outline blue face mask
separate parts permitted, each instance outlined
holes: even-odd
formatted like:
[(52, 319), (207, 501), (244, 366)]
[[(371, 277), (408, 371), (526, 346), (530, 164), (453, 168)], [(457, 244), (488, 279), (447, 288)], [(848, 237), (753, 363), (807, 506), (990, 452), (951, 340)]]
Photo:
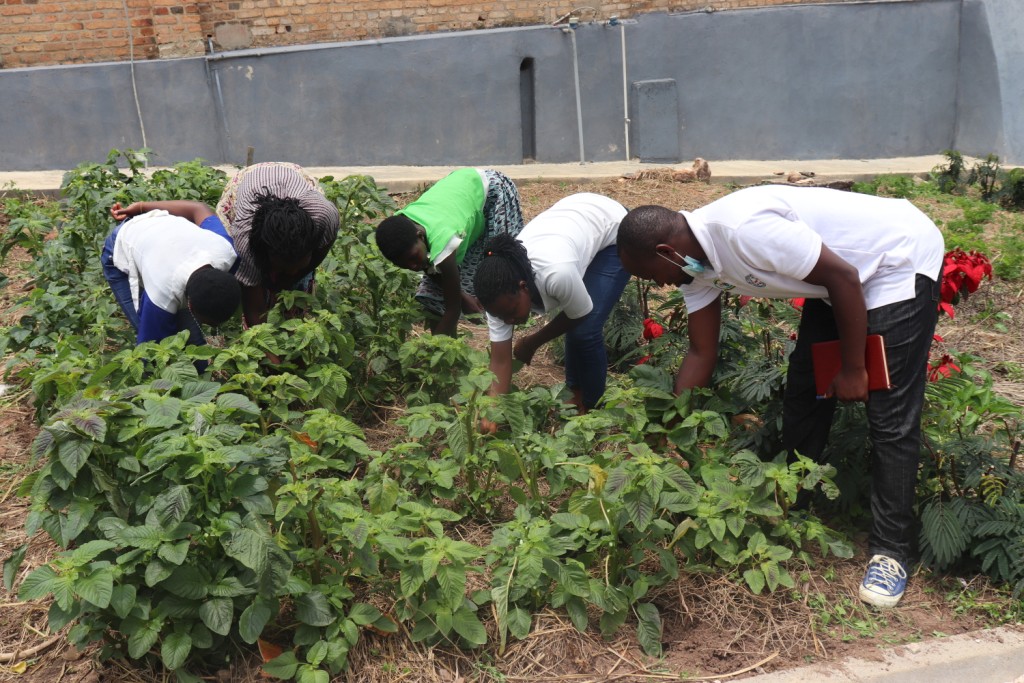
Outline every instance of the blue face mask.
[(690, 256), (684, 256), (673, 250), (676, 256), (680, 258), (683, 262), (682, 264), (677, 263), (659, 252), (656, 252), (660, 257), (678, 267), (687, 275), (693, 278), (706, 271), (705, 266), (701, 264), (698, 260)]

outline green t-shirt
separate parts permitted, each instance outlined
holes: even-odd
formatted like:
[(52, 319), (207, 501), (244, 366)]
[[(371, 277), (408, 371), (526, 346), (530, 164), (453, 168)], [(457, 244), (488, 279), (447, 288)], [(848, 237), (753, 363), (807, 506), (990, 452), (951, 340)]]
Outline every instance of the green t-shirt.
[(454, 236), (462, 239), (456, 250), (456, 262), (461, 264), (469, 246), (483, 234), (485, 225), (483, 211), (485, 192), (480, 172), (474, 168), (465, 168), (454, 171), (434, 184), (416, 200), (397, 212), (413, 220), (425, 229), (431, 262), (437, 264), (437, 259)]

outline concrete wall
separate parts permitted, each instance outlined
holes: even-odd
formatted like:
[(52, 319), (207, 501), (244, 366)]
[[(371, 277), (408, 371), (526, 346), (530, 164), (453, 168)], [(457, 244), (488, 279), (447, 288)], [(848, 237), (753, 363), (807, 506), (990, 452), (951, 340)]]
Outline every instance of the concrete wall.
[[(677, 111), (636, 102), (640, 89), (630, 87), (631, 113), (670, 112), (677, 135), (666, 135), (664, 121), (633, 121), (631, 147), (661, 160), (883, 157), (935, 154), (954, 146), (967, 154), (997, 153), (1008, 163), (1024, 162), (1024, 113), (1019, 105), (1024, 79), (1023, 41), (1024, 14), (1013, 8), (1021, 0), (920, 0), (788, 6), (719, 12), (644, 15), (625, 27), (629, 83), (675, 81)], [(620, 27), (584, 22), (571, 34), (546, 26), (487, 30), (325, 45), (221, 53), (212, 57), (138, 62), (134, 68), (148, 146), (159, 153), (158, 164), (201, 157), (216, 162), (242, 163), (251, 144), (258, 160), (287, 159), (306, 165), (447, 164), (507, 164), (523, 161), (523, 113), (532, 120), (537, 162), (579, 161), (580, 145), (574, 82), (572, 35), (576, 36), (584, 153), (588, 162), (625, 158)], [(11, 170), (58, 168), (105, 158), (108, 149), (143, 146), (128, 63), (0, 70), (0, 167)], [(521, 84), (532, 73), (532, 100), (523, 106)], [(520, 71), (525, 59), (532, 60), (532, 72)]]
[(1024, 165), (1024, 7), (1021, 0), (964, 0), (959, 41), (960, 58), (958, 85), (956, 150), (977, 156), (996, 153), (1008, 164)]

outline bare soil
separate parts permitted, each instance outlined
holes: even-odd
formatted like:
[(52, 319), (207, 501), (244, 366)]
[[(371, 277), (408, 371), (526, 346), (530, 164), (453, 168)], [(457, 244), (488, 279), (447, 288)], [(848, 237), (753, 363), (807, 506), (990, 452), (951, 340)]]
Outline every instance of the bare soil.
[[(531, 635), (523, 641), (511, 641), (506, 651), (463, 652), (418, 646), (401, 635), (385, 636), (368, 632), (350, 655), (350, 669), (336, 679), (355, 682), (426, 681), (431, 683), (573, 681), (737, 680), (758, 673), (795, 667), (813, 661), (837, 662), (845, 657), (880, 658), (880, 650), (915, 641), (962, 633), (1002, 622), (1006, 598), (979, 577), (937, 576), (920, 569), (913, 577), (898, 609), (876, 613), (860, 604), (856, 596), (866, 558), (861, 541), (857, 556), (850, 560), (820, 560), (814, 567), (794, 568), (798, 591), (756, 596), (744, 588), (735, 576), (687, 574), (653, 594), (664, 620), (664, 658), (645, 657), (628, 625), (612, 640), (603, 640), (597, 632), (578, 633), (561, 613), (545, 612), (535, 615)], [(79, 683), (168, 680), (166, 674), (121, 663), (95, 661), (92, 650), (80, 653), (46, 631), (46, 604), (23, 602), (0, 586), (0, 681)], [(1000, 370), (997, 390), (1019, 402), (1024, 394), (1024, 378), (1013, 370), (1021, 357), (1021, 322), (1013, 316), (1006, 331), (995, 330), (987, 313), (994, 310), (1014, 312), (1022, 296), (1017, 287), (995, 281), (958, 307), (957, 318), (940, 322), (943, 349), (969, 349)], [(526, 182), (520, 185), (524, 216), (528, 220), (567, 194), (584, 191), (606, 194), (631, 207), (652, 202), (679, 209), (694, 209), (735, 189), (724, 185), (679, 182), (655, 173), (642, 180), (623, 179), (583, 183)], [(16, 487), (31, 469), (28, 451), (37, 429), (24, 391), (16, 389), (0, 398), (0, 559), (23, 543), (28, 501), (16, 495)], [(219, 681), (261, 681), (258, 654), (250, 650), (231, 653), (233, 664), (204, 678)], [(563, 380), (562, 370), (543, 351), (516, 379), (521, 385), (550, 384)], [(16, 253), (1, 270), (12, 280), (0, 292), (0, 319), (6, 322), (25, 282)], [(35, 536), (16, 583), (56, 551), (43, 532)], [(394, 435), (387, 423), (368, 428), (371, 441), (389, 441)], [(487, 343), (484, 326), (463, 326), (481, 346)]]

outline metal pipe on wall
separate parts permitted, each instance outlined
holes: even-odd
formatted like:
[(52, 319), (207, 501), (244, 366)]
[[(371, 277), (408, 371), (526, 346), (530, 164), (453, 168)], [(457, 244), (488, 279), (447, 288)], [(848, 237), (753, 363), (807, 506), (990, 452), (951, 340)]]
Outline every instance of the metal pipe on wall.
[(214, 46), (212, 37), (208, 37), (208, 53), (205, 57), (204, 61), (208, 78), (212, 73), (214, 85), (217, 109), (221, 126), (221, 156), (223, 162), (229, 162), (228, 154), (230, 150), (230, 131), (227, 120), (223, 95), (219, 74), (219, 70), (210, 63), (215, 54)]
[(571, 39), (576, 106), (580, 164), (585, 164), (585, 158), (580, 87), (579, 74), (578, 55), (575, 28), (575, 24), (570, 18), (570, 25), (562, 29), (563, 33), (568, 33)]

